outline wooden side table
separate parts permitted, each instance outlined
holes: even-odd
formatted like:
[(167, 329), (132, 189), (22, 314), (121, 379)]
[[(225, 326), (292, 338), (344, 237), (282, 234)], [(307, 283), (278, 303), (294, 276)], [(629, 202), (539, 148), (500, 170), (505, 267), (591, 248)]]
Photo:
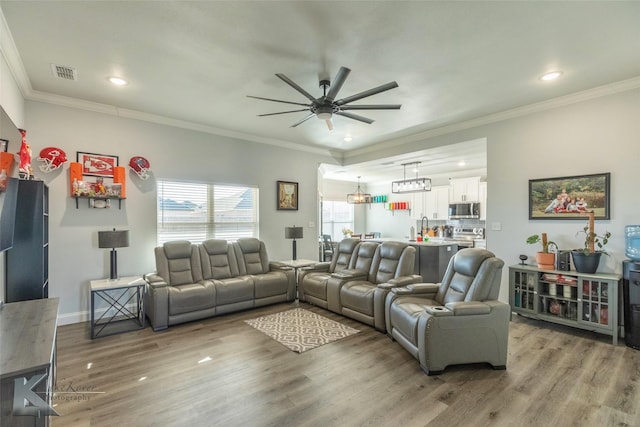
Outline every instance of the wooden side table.
[[(145, 328), (144, 294), (146, 283), (141, 276), (130, 276), (116, 279), (90, 280), (91, 298), (91, 339)], [(105, 301), (107, 306), (96, 307), (96, 302)], [(97, 308), (102, 312), (99, 316), (97, 312)]]

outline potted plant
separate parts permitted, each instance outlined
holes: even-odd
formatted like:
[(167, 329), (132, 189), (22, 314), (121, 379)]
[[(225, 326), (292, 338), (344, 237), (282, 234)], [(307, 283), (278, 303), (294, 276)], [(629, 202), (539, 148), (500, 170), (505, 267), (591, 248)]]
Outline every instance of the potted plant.
[(595, 232), (594, 227), (594, 212), (588, 212), (589, 217), (588, 224), (583, 229), (578, 231), (575, 235), (585, 234), (583, 247), (579, 249), (571, 250), (572, 258), (577, 272), (592, 274), (596, 272), (600, 261), (601, 255), (607, 253), (604, 248), (612, 234), (607, 231), (600, 235)]
[(551, 245), (553, 245), (558, 251), (558, 247), (556, 243), (547, 239), (547, 233), (543, 233), (540, 235), (536, 234), (528, 237), (526, 242), (529, 244), (533, 244), (540, 243), (542, 246), (542, 251), (536, 252), (536, 261), (539, 269), (555, 269), (555, 253), (549, 251)]

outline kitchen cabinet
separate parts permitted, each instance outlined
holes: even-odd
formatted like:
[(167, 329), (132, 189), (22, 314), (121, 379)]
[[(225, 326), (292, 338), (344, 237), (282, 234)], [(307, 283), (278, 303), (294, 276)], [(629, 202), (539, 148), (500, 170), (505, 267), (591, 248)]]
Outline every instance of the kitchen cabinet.
[(425, 192), (420, 192), (412, 193), (411, 198), (412, 207), (411, 218), (419, 221), (424, 215), (430, 220), (448, 220), (449, 188), (448, 186), (434, 186), (431, 191)]
[(487, 204), (486, 206), (487, 196), (487, 185), (486, 181), (484, 182), (480, 182), (479, 185), (479, 200), (478, 200), (480, 204), (480, 220), (486, 220)]
[(449, 190), (448, 186), (432, 187), (432, 191), (425, 193), (424, 204), (424, 211), (429, 220), (448, 220), (449, 194)]
[(426, 243), (411, 244), (416, 248), (416, 257), (414, 267), (414, 274), (420, 274), (424, 283), (441, 283), (449, 263), (454, 254), (458, 251), (458, 246), (454, 243), (444, 243), (440, 244)]
[(450, 189), (449, 200), (450, 203), (461, 202), (479, 202), (479, 191), (480, 177), (471, 177), (473, 178), (452, 179), (450, 180), (449, 191)]

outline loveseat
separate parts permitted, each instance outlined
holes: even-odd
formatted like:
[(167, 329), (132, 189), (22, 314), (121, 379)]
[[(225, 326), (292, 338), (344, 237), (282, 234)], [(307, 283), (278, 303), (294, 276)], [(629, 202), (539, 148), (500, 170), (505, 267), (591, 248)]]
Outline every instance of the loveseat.
[(156, 272), (145, 275), (147, 290), (145, 297), (145, 309), (154, 331), (165, 329), (171, 325), (280, 302), (294, 301), (296, 290), (294, 270), (276, 262), (270, 262), (264, 242), (254, 238), (242, 238), (235, 242), (213, 239), (196, 244), (184, 240), (168, 242), (155, 248)]
[(375, 327), (380, 331), (385, 332), (384, 304), (386, 296), (392, 288), (421, 282), (423, 277), (413, 274), (415, 259), (415, 248), (403, 242), (362, 242), (358, 239), (346, 239), (339, 243), (331, 263), (323, 263), (302, 270), (298, 282), (301, 300), (311, 303)]

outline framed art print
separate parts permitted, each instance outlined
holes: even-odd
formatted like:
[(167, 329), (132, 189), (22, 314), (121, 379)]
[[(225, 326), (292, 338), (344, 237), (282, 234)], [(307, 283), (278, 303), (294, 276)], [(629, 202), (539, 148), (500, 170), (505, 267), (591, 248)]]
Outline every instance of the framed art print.
[(81, 152), (77, 152), (77, 162), (82, 165), (82, 175), (114, 178), (114, 168), (119, 165), (118, 160), (118, 156)]
[(596, 219), (610, 219), (610, 173), (529, 180), (529, 219), (584, 219), (587, 212), (593, 211)]
[(298, 182), (277, 181), (277, 210), (298, 210)]

